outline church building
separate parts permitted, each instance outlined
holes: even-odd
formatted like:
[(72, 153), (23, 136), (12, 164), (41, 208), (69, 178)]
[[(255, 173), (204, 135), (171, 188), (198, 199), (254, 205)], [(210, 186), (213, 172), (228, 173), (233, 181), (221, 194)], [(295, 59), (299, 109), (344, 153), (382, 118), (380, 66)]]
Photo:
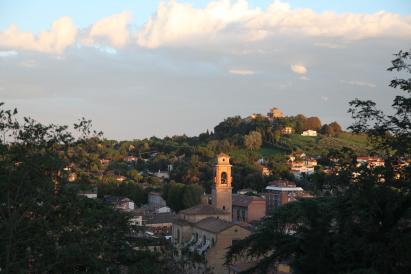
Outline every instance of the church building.
[(244, 227), (232, 222), (232, 182), (230, 158), (227, 154), (222, 153), (217, 156), (217, 161), (214, 172), (214, 184), (212, 188), (212, 204), (202, 204), (180, 211), (173, 222), (172, 229), (172, 237), (173, 243), (178, 252), (177, 257), (183, 260), (190, 260), (186, 258), (193, 258), (193, 254), (200, 255), (203, 260), (198, 262), (191, 262), (191, 273), (209, 273), (209, 272), (221, 274), (228, 273), (228, 269), (224, 265), (224, 261), (227, 249), (234, 241), (242, 239), (248, 236), (251, 232)]

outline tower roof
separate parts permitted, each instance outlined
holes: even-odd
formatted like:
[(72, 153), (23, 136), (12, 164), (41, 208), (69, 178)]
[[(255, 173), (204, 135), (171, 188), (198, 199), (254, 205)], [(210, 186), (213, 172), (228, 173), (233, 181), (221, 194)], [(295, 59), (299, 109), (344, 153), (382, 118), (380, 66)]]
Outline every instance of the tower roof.
[(221, 164), (225, 165), (229, 165), (230, 163), (230, 156), (224, 153), (219, 153), (217, 156), (217, 164), (221, 165)]

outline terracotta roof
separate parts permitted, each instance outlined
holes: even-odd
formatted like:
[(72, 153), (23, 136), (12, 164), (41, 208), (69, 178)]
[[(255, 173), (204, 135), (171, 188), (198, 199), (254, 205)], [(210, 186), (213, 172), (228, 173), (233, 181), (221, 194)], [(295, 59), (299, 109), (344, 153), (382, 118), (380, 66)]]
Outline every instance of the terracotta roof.
[(183, 210), (182, 210), (178, 213), (181, 213), (187, 215), (224, 215), (229, 214), (229, 213), (222, 210), (209, 205), (199, 204), (199, 205)]
[(232, 205), (235, 206), (248, 207), (251, 203), (255, 201), (259, 202), (263, 202), (266, 200), (262, 198), (257, 196), (253, 196), (237, 194), (233, 194), (232, 197)]
[(225, 230), (235, 225), (233, 223), (219, 219), (212, 217), (208, 217), (194, 224), (194, 226), (200, 229), (208, 231), (213, 233), (217, 233)]

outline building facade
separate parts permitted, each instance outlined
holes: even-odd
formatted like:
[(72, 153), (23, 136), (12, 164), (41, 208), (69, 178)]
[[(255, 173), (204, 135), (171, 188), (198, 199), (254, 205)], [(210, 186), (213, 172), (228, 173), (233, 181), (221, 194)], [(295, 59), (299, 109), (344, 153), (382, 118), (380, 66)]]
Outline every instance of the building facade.
[(256, 196), (243, 195), (239, 194), (233, 194), (232, 215), (232, 221), (235, 223), (245, 223), (249, 224), (253, 222), (258, 221), (266, 215), (266, 199)]
[(279, 109), (274, 107), (269, 110), (271, 111), (267, 113), (268, 118), (274, 119), (275, 118), (280, 118), (284, 117), (284, 115), (282, 111)]
[[(173, 220), (172, 229), (172, 241), (177, 251), (176, 258), (188, 264), (189, 273), (211, 273), (221, 274), (228, 273), (228, 268), (224, 264), (225, 256), (228, 248), (234, 241), (243, 239), (252, 233), (243, 226), (232, 222), (232, 185), (231, 167), (228, 155), (219, 154), (215, 168), (214, 185), (212, 189), (212, 198), (211, 205), (205, 203), (183, 210), (178, 213), (177, 218)], [(204, 259), (200, 262), (193, 262), (188, 258), (195, 253)]]
[(290, 181), (284, 180), (277, 180), (272, 182), (265, 188), (266, 206), (267, 213), (270, 214), (277, 208), (289, 202), (297, 200), (298, 197), (304, 193), (304, 191), (301, 187), (297, 187), (295, 183)]

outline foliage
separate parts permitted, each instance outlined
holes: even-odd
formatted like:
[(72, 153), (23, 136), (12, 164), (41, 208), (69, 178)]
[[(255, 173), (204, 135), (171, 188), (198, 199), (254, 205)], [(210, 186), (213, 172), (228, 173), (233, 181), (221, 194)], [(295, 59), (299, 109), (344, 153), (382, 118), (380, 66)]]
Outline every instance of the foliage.
[[(236, 242), (229, 250), (226, 260), (228, 264), (243, 256), (253, 258), (259, 262), (250, 272), (263, 270), (285, 260), (292, 266), (294, 273), (411, 273), (411, 236), (409, 223), (411, 219), (411, 198), (410, 194), (411, 180), (411, 167), (407, 164), (410, 154), (410, 141), (411, 79), (396, 79), (391, 82), (392, 87), (400, 87), (407, 95), (395, 97), (393, 104), (395, 114), (390, 116), (377, 109), (374, 102), (354, 99), (349, 110), (355, 121), (351, 128), (356, 132), (369, 135), (375, 150), (384, 152), (385, 167), (370, 168), (366, 166), (357, 165), (355, 152), (346, 148), (341, 151), (335, 150), (329, 153), (330, 164), (336, 172), (332, 175), (321, 179), (322, 188), (328, 189), (328, 197), (293, 202), (281, 207), (261, 223), (253, 234), (244, 240)], [(400, 52), (388, 70), (411, 72), (409, 62), (411, 58), (408, 52)]]
[(174, 210), (177, 211), (191, 207), (196, 205), (201, 202), (201, 197), (204, 193), (204, 189), (200, 185), (196, 184), (190, 185), (186, 185), (179, 183), (171, 182), (173, 183), (168, 184), (163, 187), (163, 197), (166, 201), (168, 206)]
[(253, 131), (244, 137), (244, 144), (246, 148), (252, 150), (256, 150), (260, 148), (262, 144), (262, 138), (261, 134), (257, 131)]
[(91, 130), (91, 122), (83, 119), (75, 127), (80, 133), (80, 139), (75, 139), (68, 131), (68, 126), (43, 125), (30, 118), (24, 118), (23, 124), (14, 117), (18, 111), (0, 110), (0, 126), (4, 137), (0, 143), (0, 269), (6, 273), (81, 273), (85, 272), (96, 273), (119, 272), (120, 267), (133, 266), (143, 259), (155, 265), (156, 261), (138, 251), (134, 250), (126, 236), (133, 232), (133, 228), (128, 224), (129, 216), (118, 212), (98, 201), (79, 196), (76, 190), (67, 182), (65, 174), (71, 159), (78, 159), (85, 173), (91, 174), (86, 168), (90, 161), (82, 158), (84, 149), (77, 150), (78, 154), (74, 155), (73, 147), (82, 148), (91, 142), (95, 142), (99, 134)]

